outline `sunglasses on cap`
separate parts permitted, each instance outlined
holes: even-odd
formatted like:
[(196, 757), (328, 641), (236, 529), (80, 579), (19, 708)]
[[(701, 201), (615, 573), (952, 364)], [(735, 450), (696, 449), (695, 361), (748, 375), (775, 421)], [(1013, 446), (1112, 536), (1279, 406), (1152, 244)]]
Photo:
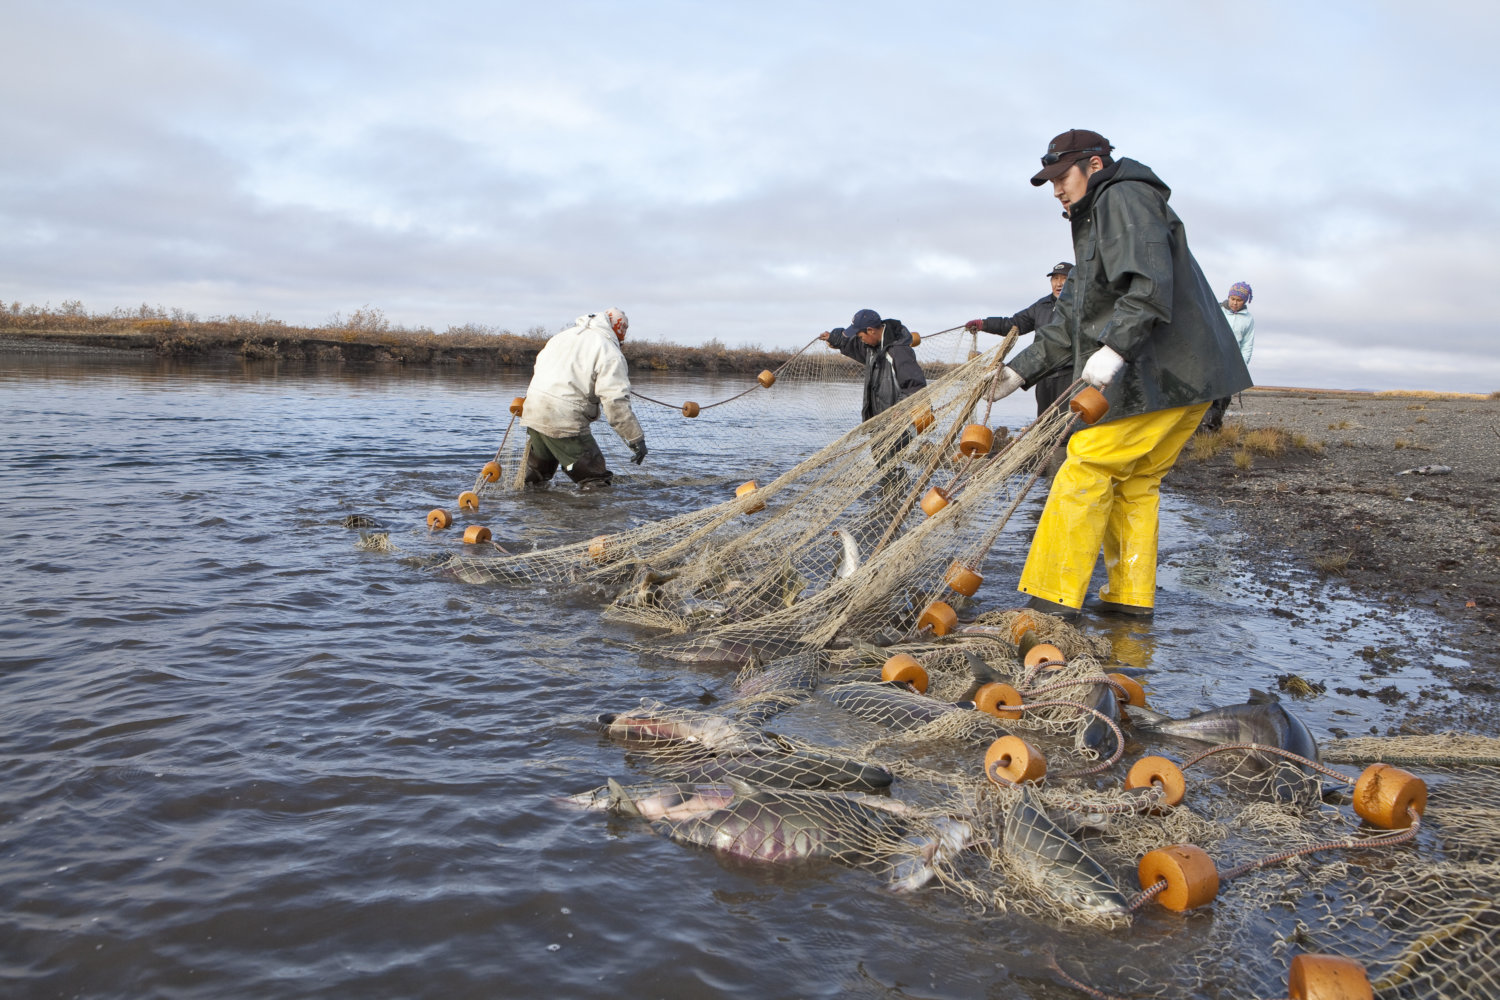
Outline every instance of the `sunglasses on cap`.
[(1105, 150), (1097, 145), (1089, 148), (1067, 150), (1056, 152), (1050, 152), (1040, 157), (1043, 167), (1049, 167), (1062, 161), (1064, 157), (1073, 156), (1077, 154), (1104, 155)]

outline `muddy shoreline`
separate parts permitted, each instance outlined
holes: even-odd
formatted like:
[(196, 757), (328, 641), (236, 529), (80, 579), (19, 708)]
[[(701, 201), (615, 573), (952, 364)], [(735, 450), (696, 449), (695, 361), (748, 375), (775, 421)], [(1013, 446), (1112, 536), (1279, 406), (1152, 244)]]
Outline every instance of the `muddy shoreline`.
[[(1500, 469), (1500, 399), (1324, 393), (1281, 389), (1246, 391), (1231, 407), (1224, 422), (1252, 428), (1278, 428), (1310, 445), (1273, 456), (1240, 457), (1229, 449), (1203, 461), (1194, 457), (1190, 445), (1165, 481), (1165, 488), (1221, 508), (1246, 541), (1241, 556), (1268, 575), (1291, 564), (1391, 608), (1394, 614), (1419, 607), (1443, 621), (1442, 656), (1432, 659), (1417, 636), (1412, 647), (1364, 651), (1373, 675), (1419, 661), (1466, 698), (1463, 705), (1439, 718), (1411, 717), (1413, 729), (1493, 728), (1500, 719)], [(1313, 603), (1287, 597), (1276, 613), (1298, 627), (1318, 627), (1320, 608)], [(1452, 470), (1438, 474), (1400, 473), (1434, 465)]]

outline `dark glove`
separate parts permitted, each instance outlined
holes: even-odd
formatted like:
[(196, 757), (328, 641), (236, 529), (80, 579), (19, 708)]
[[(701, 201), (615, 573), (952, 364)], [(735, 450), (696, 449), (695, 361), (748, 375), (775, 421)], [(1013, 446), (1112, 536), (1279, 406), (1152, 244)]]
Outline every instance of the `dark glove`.
[(970, 332), (981, 332), (984, 326), (985, 321), (982, 319), (973, 319), (964, 324), (966, 330)]
[(633, 456), (631, 460), (634, 464), (641, 465), (644, 461), (648, 452), (647, 446), (644, 437), (634, 442), (628, 443)]

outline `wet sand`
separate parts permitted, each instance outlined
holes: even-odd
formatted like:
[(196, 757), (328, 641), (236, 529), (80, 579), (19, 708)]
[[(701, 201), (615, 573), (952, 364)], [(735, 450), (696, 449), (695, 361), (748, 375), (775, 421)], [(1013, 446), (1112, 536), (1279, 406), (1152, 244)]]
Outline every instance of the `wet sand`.
[[(1448, 624), (1443, 644), (1468, 662), (1462, 667), (1435, 665), (1432, 669), (1475, 703), (1464, 707), (1472, 722), (1494, 723), (1500, 710), (1500, 506), (1500, 399), (1370, 395), (1277, 389), (1246, 392), (1230, 408), (1225, 421), (1251, 429), (1270, 426), (1303, 436), (1322, 450), (1294, 450), (1273, 458), (1256, 456), (1250, 469), (1237, 468), (1230, 451), (1200, 462), (1187, 450), (1167, 478), (1165, 488), (1224, 508), (1249, 543), (1245, 556), (1270, 570), (1272, 564), (1297, 564), (1383, 603), (1397, 615), (1402, 609), (1425, 608)], [(1294, 624), (1317, 625), (1318, 609), (1289, 602), (1281, 613)], [(1421, 466), (1448, 466), (1446, 475), (1399, 474)], [(1370, 655), (1421, 658), (1421, 650), (1373, 651)], [(1411, 724), (1452, 728), (1464, 720), (1414, 720)]]

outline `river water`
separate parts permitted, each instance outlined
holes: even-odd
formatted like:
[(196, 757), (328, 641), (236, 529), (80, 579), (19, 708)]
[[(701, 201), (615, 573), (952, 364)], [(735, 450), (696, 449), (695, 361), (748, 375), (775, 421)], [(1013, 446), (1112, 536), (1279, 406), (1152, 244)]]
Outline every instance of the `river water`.
[[(729, 675), (646, 663), (624, 646), (642, 634), (601, 620), (596, 603), (567, 593), (467, 586), (418, 565), (439, 544), (426, 535), (423, 516), (467, 486), (503, 431), (501, 404), (525, 388), (521, 375), (371, 372), (0, 354), (0, 491), (5, 589), (0, 617), (0, 994), (19, 997), (896, 997), (1069, 996), (1040, 957), (1048, 945), (1077, 956), (1108, 986), (1116, 946), (1084, 932), (974, 912), (940, 889), (896, 896), (865, 872), (826, 865), (780, 870), (734, 865), (657, 837), (645, 827), (567, 808), (557, 799), (630, 771), (590, 719), (645, 697), (691, 706), (726, 687)], [(1166, 712), (1237, 700), (1288, 670), (1331, 681), (1358, 677), (1361, 647), (1395, 642), (1386, 613), (1289, 572), (1270, 582), (1247, 574), (1220, 514), (1168, 497), (1163, 515), (1162, 607), (1150, 628), (1090, 623), (1111, 635), (1121, 660), (1152, 668), (1154, 699)], [(660, 438), (646, 464), (600, 494), (565, 487), (506, 498), (488, 520), (498, 539), (545, 545), (588, 537), (712, 502), (771, 462), (746, 441), (777, 439), (781, 462), (811, 451), (852, 420), (859, 403), (848, 387), (797, 390), (824, 420), (788, 419), (704, 448)], [(1315, 733), (1384, 731), (1384, 705), (1334, 691), (1306, 713)], [(354, 512), (388, 520), (397, 555), (360, 550), (340, 519)], [(1272, 610), (1288, 597), (1322, 602), (1326, 628), (1297, 632)], [(1015, 580), (1024, 552), (1025, 527), (985, 568), (988, 580)], [(655, 379), (652, 393), (713, 399), (727, 385)], [(1427, 679), (1412, 668), (1380, 681), (1413, 689)], [(1000, 416), (1020, 427), (1031, 399), (1024, 396)], [(600, 436), (615, 466), (626, 452), (606, 429)], [(992, 587), (985, 607), (1011, 606), (1005, 587)]]

